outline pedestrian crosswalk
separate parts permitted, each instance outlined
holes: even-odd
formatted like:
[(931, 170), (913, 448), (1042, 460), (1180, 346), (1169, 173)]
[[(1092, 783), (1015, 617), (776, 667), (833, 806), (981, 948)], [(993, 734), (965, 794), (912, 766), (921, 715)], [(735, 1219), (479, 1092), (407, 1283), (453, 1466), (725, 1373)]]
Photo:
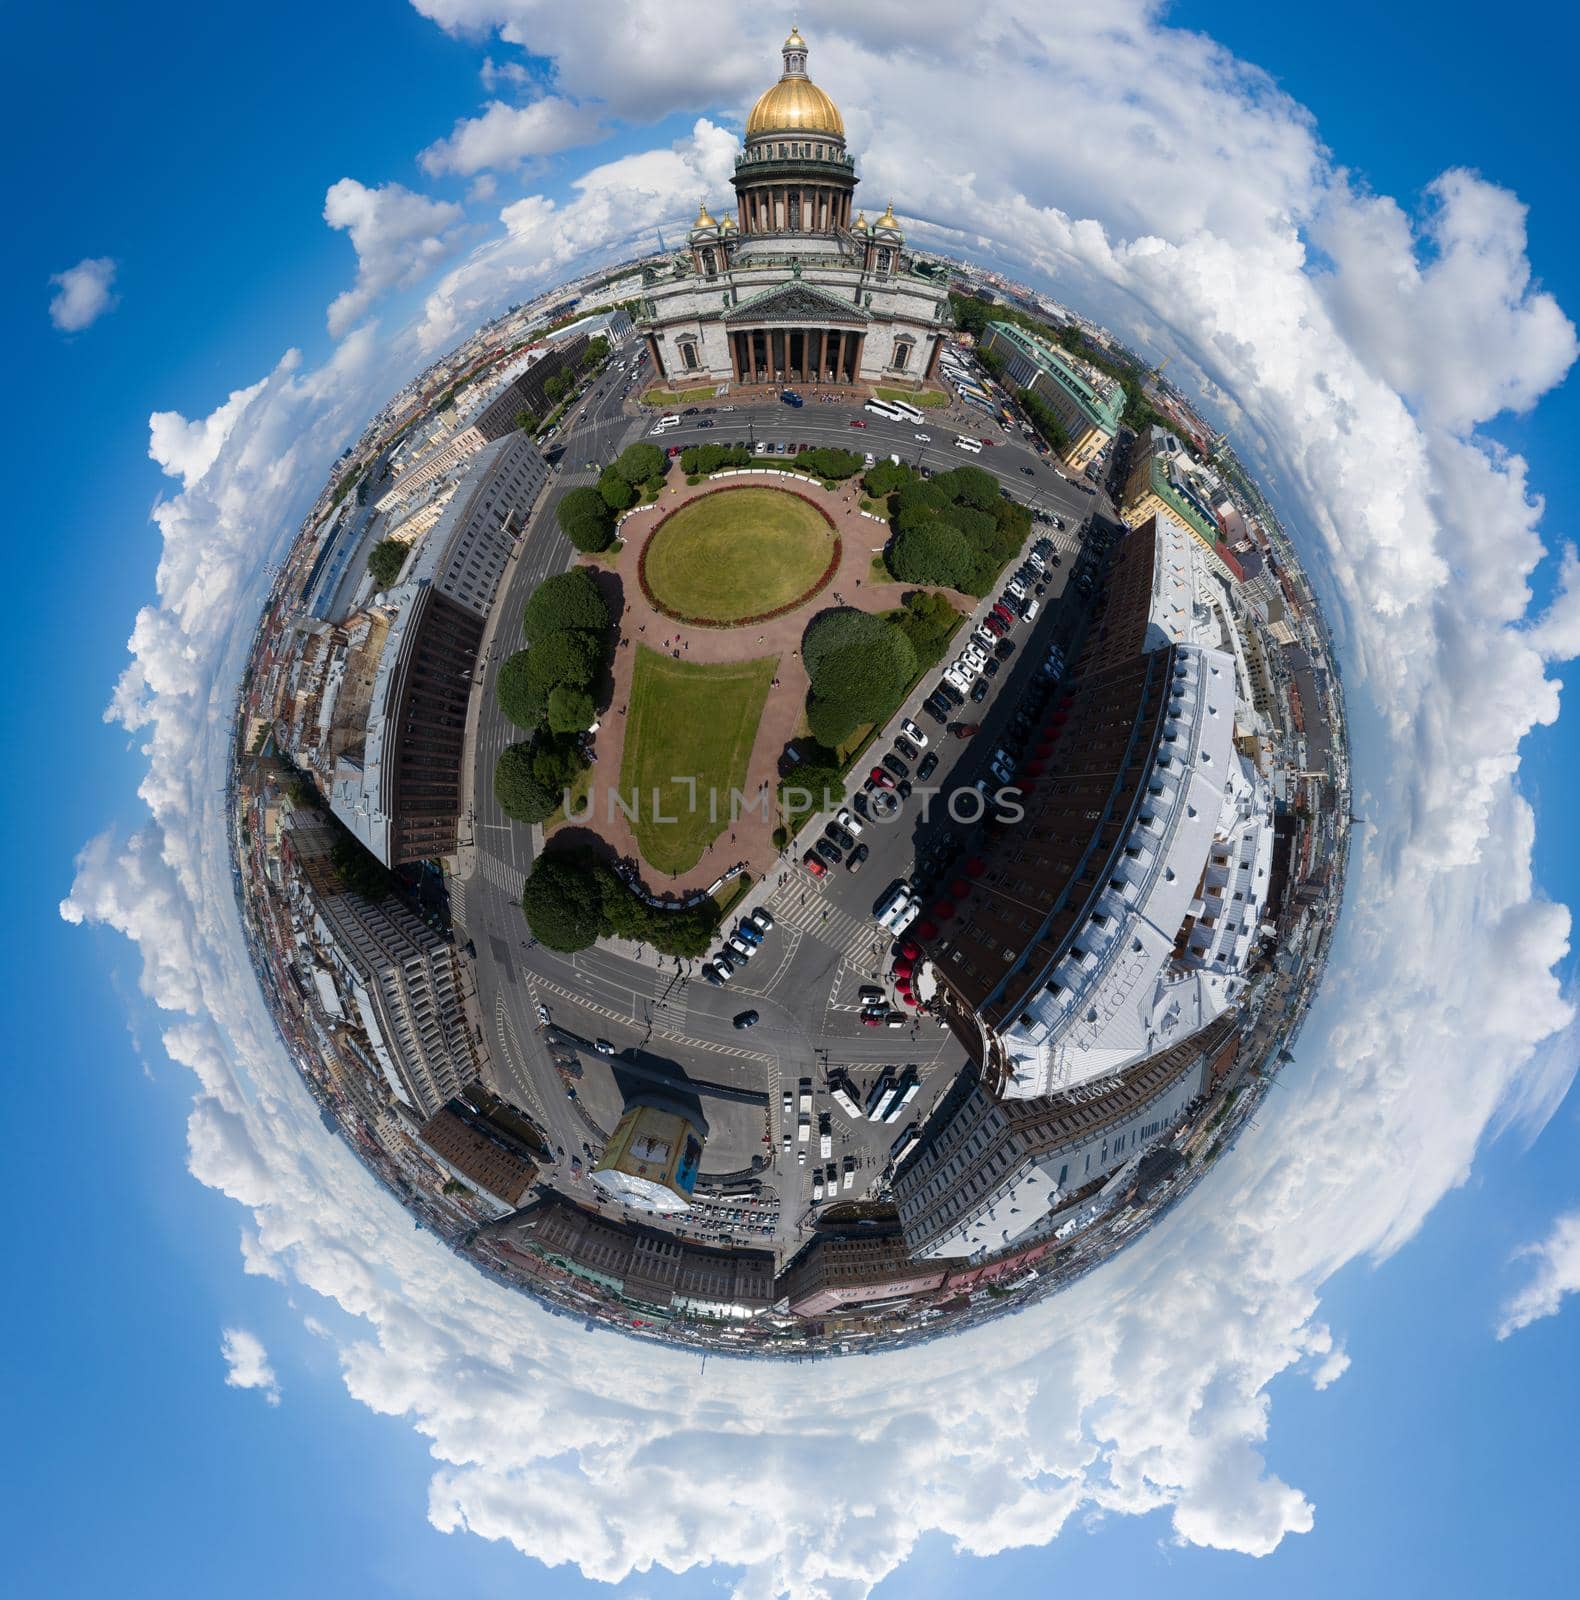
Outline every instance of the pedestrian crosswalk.
[(484, 850), (478, 850), (478, 861), (483, 876), (514, 899), (520, 899), (524, 887), (525, 875)]
[(842, 950), (855, 942), (870, 943), (875, 936), (872, 923), (835, 906), (830, 906), (822, 892), (805, 881), (792, 878), (791, 882), (780, 888), (770, 897), (769, 904), (777, 922), (811, 935), (825, 943)]

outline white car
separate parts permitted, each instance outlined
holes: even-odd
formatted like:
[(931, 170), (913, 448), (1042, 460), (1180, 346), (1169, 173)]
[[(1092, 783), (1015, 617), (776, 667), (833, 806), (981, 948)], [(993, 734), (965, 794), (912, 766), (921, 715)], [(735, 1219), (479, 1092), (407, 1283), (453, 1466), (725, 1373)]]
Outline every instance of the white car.
[(917, 441), (925, 443), (931, 442), (931, 435), (923, 432), (915, 432), (914, 437)]
[(736, 936), (732, 936), (725, 943), (725, 948), (742, 961), (749, 961), (752, 953), (752, 947), (745, 941)]
[(863, 823), (847, 808), (840, 808), (836, 814), (836, 822), (854, 837), (860, 836), (863, 830)]
[(919, 749), (926, 747), (929, 743), (928, 736), (916, 723), (908, 718), (901, 720), (901, 728), (906, 737)]
[(963, 695), (968, 694), (972, 680), (972, 676), (955, 664), (945, 670), (942, 674), (943, 679), (947, 682), (959, 693)]

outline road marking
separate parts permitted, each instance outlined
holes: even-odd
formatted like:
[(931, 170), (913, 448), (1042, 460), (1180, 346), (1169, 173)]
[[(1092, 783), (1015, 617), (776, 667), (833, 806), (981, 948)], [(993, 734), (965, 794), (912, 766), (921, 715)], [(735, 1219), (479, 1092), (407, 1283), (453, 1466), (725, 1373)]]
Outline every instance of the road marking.
[[(653, 1034), (690, 1046), (693, 1050), (776, 1066), (776, 1057), (739, 1046), (699, 1039), (694, 1035), (670, 1026), (661, 1026), (655, 1014), (652, 1027)], [(535, 994), (539, 991), (550, 993), (588, 1012), (631, 1026), (643, 1020), (590, 999), (583, 993), (543, 978), (534, 978), (531, 985)]]
[(515, 900), (519, 900), (524, 889), (525, 875), (483, 849), (479, 849), (477, 854), (482, 875)]
[(549, 1119), (537, 1095), (532, 1074), (524, 1064), (524, 1056), (504, 999), (501, 995), (496, 1001), (496, 1028), (500, 1041), (503, 1058), (510, 1064), (517, 1084), (531, 1103), (531, 1109), (535, 1111), (546, 1137), (549, 1131)]

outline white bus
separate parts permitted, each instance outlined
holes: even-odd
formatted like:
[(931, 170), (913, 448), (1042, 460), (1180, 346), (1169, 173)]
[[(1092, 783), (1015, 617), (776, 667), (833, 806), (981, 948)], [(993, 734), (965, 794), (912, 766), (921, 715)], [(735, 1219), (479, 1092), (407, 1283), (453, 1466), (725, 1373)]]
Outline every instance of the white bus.
[(865, 403), (864, 409), (870, 413), (894, 421), (905, 420), (904, 415), (899, 407), (876, 398), (870, 398)]
[(923, 413), (920, 409), (902, 402), (893, 402), (890, 409), (901, 419), (918, 425), (924, 422), (925, 418)]
[(965, 436), (956, 436), (953, 442), (959, 448), (974, 454), (980, 454), (982, 449), (981, 441)]

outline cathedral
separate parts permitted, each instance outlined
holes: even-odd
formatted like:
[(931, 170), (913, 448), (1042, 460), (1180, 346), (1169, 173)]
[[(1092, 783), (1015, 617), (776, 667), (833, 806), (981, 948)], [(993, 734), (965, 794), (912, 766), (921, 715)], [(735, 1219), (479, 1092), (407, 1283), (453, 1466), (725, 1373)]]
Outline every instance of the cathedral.
[(909, 257), (891, 204), (872, 222), (852, 207), (857, 178), (838, 107), (806, 74), (807, 45), (794, 29), (782, 47), (784, 73), (757, 101), (750, 114), (734, 173), (735, 211), (715, 219), (702, 203), (686, 247), (669, 268), (649, 271), (640, 323), (660, 378), (680, 388), (690, 380), (766, 384), (874, 384), (917, 387), (930, 376), (950, 324), (946, 286)]

